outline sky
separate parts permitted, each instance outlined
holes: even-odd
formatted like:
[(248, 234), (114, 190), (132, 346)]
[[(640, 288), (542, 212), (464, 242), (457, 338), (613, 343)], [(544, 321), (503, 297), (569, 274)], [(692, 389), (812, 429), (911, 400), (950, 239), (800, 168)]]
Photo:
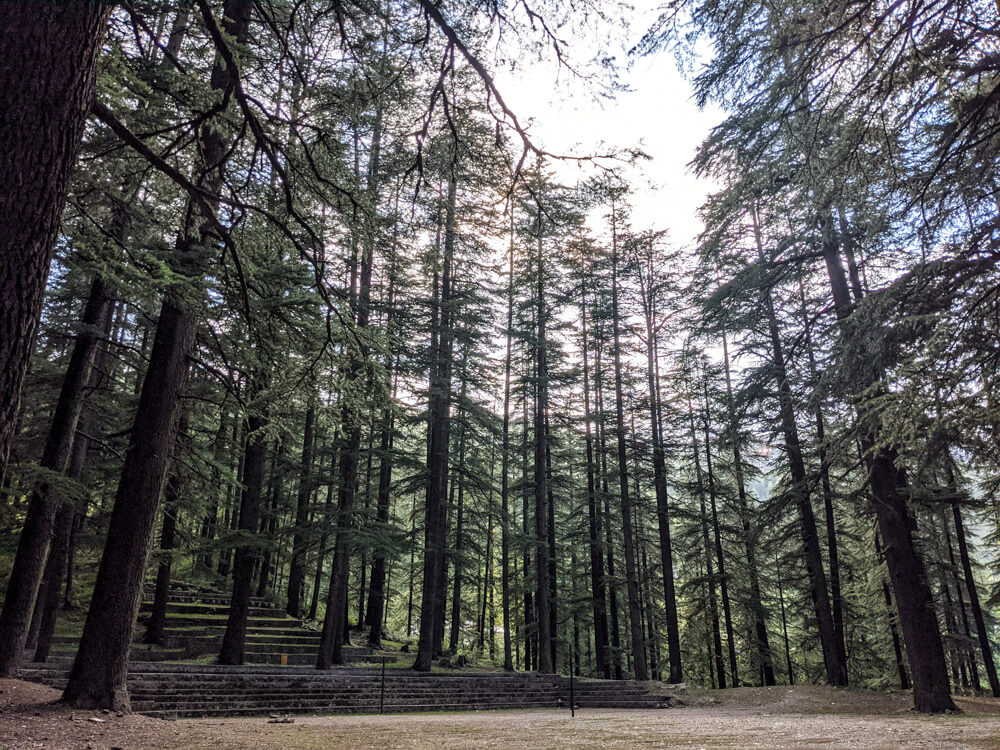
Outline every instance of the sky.
[[(502, 94), (522, 122), (531, 121), (531, 137), (551, 153), (574, 154), (601, 153), (601, 143), (622, 148), (639, 148), (653, 158), (627, 171), (634, 190), (632, 224), (637, 229), (668, 229), (675, 245), (688, 246), (702, 228), (696, 212), (712, 188), (711, 181), (697, 179), (687, 167), (700, 144), (723, 115), (713, 106), (700, 111), (693, 99), (691, 87), (677, 68), (675, 57), (669, 50), (630, 60), (622, 49), (600, 48), (629, 66), (620, 72), (620, 79), (630, 90), (618, 93), (613, 100), (597, 99), (551, 61), (520, 60), (518, 71), (499, 71), (496, 77)], [(632, 18), (622, 46), (635, 43), (655, 17), (655, 4), (642, 0)], [(568, 54), (576, 58), (589, 58), (597, 48), (592, 40), (570, 40)], [(573, 163), (554, 167), (561, 180), (573, 181), (580, 168)]]

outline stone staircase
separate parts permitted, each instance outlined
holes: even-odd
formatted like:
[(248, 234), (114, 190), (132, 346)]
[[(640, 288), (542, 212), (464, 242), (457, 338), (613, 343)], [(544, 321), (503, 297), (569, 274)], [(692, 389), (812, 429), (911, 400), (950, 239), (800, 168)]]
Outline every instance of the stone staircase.
[[(144, 661), (184, 661), (214, 656), (219, 652), (228, 617), (229, 595), (220, 592), (200, 591), (189, 588), (171, 590), (168, 601), (165, 630), (166, 642), (161, 645), (151, 646), (140, 642), (153, 605), (151, 601), (142, 602), (136, 629), (136, 640), (132, 648), (132, 659)], [(321, 633), (308, 627), (300, 620), (290, 617), (266, 600), (253, 596), (248, 616), (245, 657), (246, 664), (259, 664), (313, 666), (317, 658)], [(78, 645), (79, 636), (59, 636), (54, 639), (52, 658), (58, 663), (72, 658)], [(352, 664), (376, 663), (385, 658), (367, 647), (344, 646), (345, 661)]]
[[(498, 673), (426, 674), (404, 669), (385, 669), (384, 683), (381, 670), (344, 668), (332, 672), (297, 668), (200, 666), (137, 662), (131, 665), (127, 682), (134, 711), (161, 718), (301, 714), (364, 713), (463, 710), (482, 710), (569, 707), (569, 678), (550, 675)], [(575, 704), (581, 708), (667, 708), (680, 702), (667, 691), (651, 692), (649, 684), (630, 681), (577, 680), (574, 685)], [(67, 678), (67, 670), (48, 666), (34, 665), (23, 668), (21, 677), (61, 689)]]

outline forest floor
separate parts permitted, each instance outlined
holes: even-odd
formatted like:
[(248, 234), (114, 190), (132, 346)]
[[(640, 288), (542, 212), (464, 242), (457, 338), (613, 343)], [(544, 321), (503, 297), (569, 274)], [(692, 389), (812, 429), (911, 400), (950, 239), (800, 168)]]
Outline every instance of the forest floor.
[(723, 692), (692, 691), (688, 707), (662, 710), (581, 709), (573, 719), (566, 710), (546, 710), (318, 717), (294, 717), (289, 724), (267, 719), (201, 719), (165, 721), (137, 715), (123, 716), (76, 710), (54, 703), (59, 692), (33, 683), (0, 679), (0, 750), (24, 750), (31, 748), (90, 750), (186, 749), (201, 750), (316, 750), (341, 747), (356, 750), (433, 748), (437, 750), (473, 749), (620, 748), (679, 746), (697, 748), (1000, 748), (1000, 700), (959, 698), (962, 715), (919, 716), (908, 710), (909, 696), (810, 686), (735, 689)]

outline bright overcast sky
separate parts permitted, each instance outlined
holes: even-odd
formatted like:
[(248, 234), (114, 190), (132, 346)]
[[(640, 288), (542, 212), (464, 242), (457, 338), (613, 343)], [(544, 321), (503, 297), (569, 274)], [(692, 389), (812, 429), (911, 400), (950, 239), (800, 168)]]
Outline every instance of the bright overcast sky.
[[(530, 120), (533, 139), (552, 153), (596, 153), (602, 143), (621, 148), (638, 147), (653, 158), (626, 173), (634, 189), (633, 225), (637, 228), (668, 229), (676, 245), (688, 245), (702, 228), (696, 214), (712, 184), (695, 178), (687, 168), (699, 144), (722, 116), (717, 109), (699, 110), (692, 99), (691, 87), (678, 70), (674, 56), (668, 50), (650, 56), (633, 60), (630, 68), (621, 72), (621, 80), (630, 90), (610, 99), (597, 100), (567, 81), (567, 71), (559, 72), (553, 62), (538, 63), (522, 60), (519, 72), (502, 71), (496, 75), (501, 91), (522, 122)], [(635, 4), (648, 8), (633, 15), (630, 44), (636, 42), (655, 15), (655, 5), (641, 0)], [(567, 165), (556, 170), (563, 181), (573, 181), (577, 167)], [(575, 58), (587, 57), (586, 51), (570, 44), (568, 52)], [(623, 50), (606, 50), (624, 64), (627, 58)]]

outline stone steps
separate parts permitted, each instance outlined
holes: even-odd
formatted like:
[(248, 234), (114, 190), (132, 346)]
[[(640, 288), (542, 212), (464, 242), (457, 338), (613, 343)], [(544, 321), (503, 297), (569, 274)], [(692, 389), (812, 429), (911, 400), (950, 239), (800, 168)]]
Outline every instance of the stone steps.
[[(283, 706), (235, 708), (219, 708), (215, 706), (197, 706), (178, 711), (157, 709), (143, 710), (140, 712), (151, 717), (167, 719), (182, 718), (250, 717), (288, 714), (323, 715), (354, 714), (371, 714), (379, 712), (379, 702), (370, 705), (350, 707), (342, 706)], [(504, 704), (400, 704), (385, 702), (382, 709), (383, 713), (394, 713), (503, 710), (542, 709), (555, 707), (551, 702)]]
[[(157, 717), (246, 716), (274, 714), (376, 713), (382, 701), (384, 711), (430, 711), (541, 708), (569, 705), (569, 679), (551, 675), (475, 673), (417, 673), (404, 669), (386, 669), (384, 687), (380, 670), (344, 668), (324, 672), (298, 667), (272, 668), (255, 666), (173, 665), (139, 662), (131, 666), (128, 682), (133, 709)], [(581, 708), (662, 708), (676, 703), (671, 695), (649, 695), (647, 683), (588, 680), (574, 684), (574, 702)], [(60, 688), (66, 682), (68, 664), (60, 668), (54, 666), (22, 669), (24, 677)]]
[[(165, 625), (166, 628), (188, 627), (225, 627), (227, 618), (223, 616), (207, 615), (201, 616), (186, 614), (174, 614), (168, 609)], [(247, 624), (248, 628), (294, 628), (300, 625), (300, 621), (287, 617), (281, 617), (276, 615), (269, 617), (248, 617)]]
[[(168, 600), (168, 617), (172, 615), (209, 615), (224, 619), (228, 618), (230, 606), (228, 599), (222, 604), (210, 603), (217, 600), (213, 598), (207, 602), (202, 600), (187, 602), (176, 602)], [(251, 606), (248, 611), (249, 617), (263, 617), (268, 618), (287, 617), (285, 613), (278, 610), (274, 607)], [(149, 616), (152, 610), (152, 602), (144, 601), (140, 608), (140, 616)], [(291, 621), (296, 621), (289, 617)]]
[[(321, 637), (321, 632), (299, 627), (283, 627), (279, 625), (250, 628), (247, 632), (247, 637), (276, 638), (298, 638), (319, 641)], [(183, 628), (169, 624), (164, 629), (168, 637), (202, 637), (213, 636), (221, 638), (224, 633), (226, 626), (224, 622), (220, 624), (209, 624), (202, 626), (192, 626), (188, 628)]]

